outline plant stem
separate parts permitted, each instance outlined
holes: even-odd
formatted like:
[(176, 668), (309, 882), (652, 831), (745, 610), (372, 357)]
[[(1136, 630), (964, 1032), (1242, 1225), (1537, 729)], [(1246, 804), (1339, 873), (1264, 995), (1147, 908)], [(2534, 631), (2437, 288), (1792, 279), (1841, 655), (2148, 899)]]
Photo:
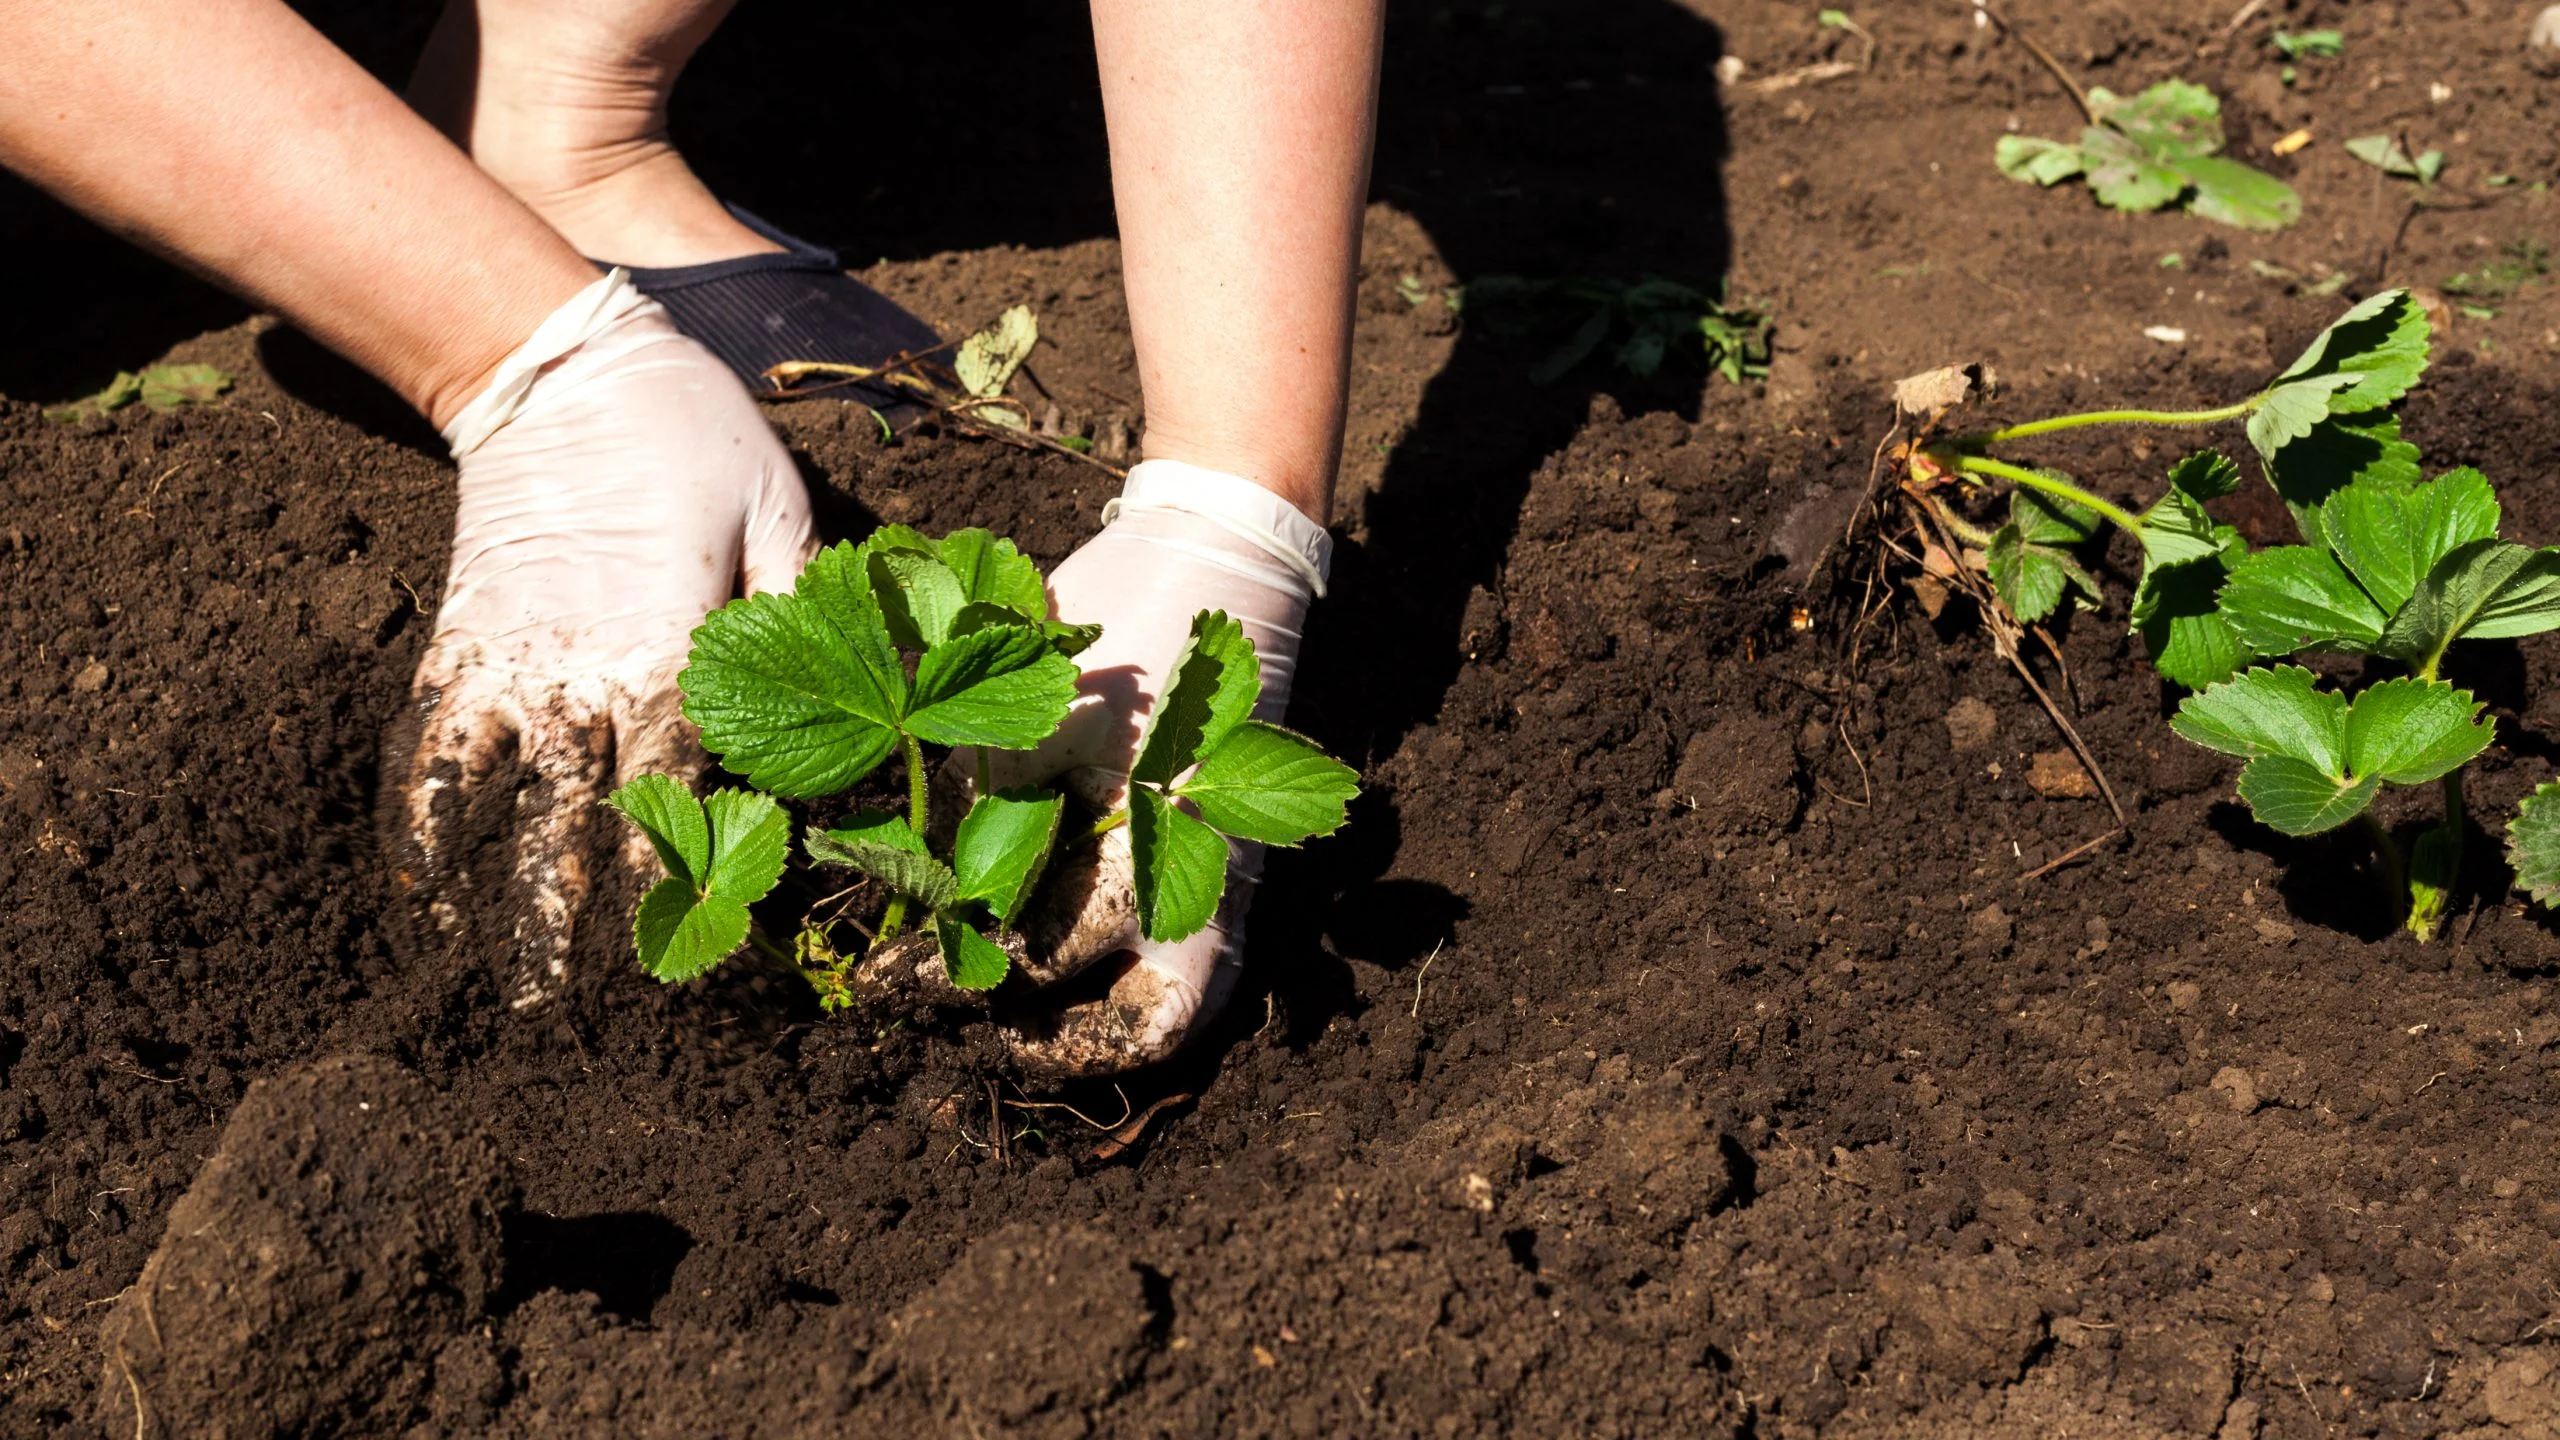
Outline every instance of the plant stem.
[(1960, 472), (2001, 478), (2088, 507), (2129, 533), (2138, 531), (2141, 521), (2132, 513), (2076, 486), (2024, 467), (1978, 455), (1939, 456), (1954, 463), (1949, 467)]
[(924, 767), (920, 741), (912, 736), (901, 735), (909, 778), (910, 800), (909, 825), (919, 838), (927, 836), (929, 815), (929, 779)]
[(797, 957), (785, 950), (763, 932), (760, 926), (751, 925), (748, 937), (751, 946), (767, 957), (796, 969), (800, 966)]
[(1994, 444), (2071, 429), (2103, 425), (2154, 425), (2188, 427), (2208, 425), (2245, 417), (2257, 409), (2264, 397), (2256, 395), (2236, 404), (2211, 410), (2177, 412), (2142, 410), (2113, 410), (2086, 412), (2027, 422), (1959, 440), (1961, 445)]
[(1098, 820), (1088, 833), (1087, 838), (1098, 838), (1129, 822), (1130, 810), (1124, 807), (1109, 814)]
[[(924, 767), (920, 742), (911, 735), (902, 735), (901, 740), (909, 778), (910, 828), (919, 837), (926, 836), (929, 820), (929, 778)], [(902, 928), (908, 907), (907, 896), (893, 895), (886, 909), (871, 948), (875, 950), (895, 937)]]

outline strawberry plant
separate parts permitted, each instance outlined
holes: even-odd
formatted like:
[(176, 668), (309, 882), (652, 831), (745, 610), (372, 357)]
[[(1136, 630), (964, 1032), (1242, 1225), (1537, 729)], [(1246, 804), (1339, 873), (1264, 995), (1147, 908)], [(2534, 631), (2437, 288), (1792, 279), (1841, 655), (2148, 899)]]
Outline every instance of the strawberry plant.
[[(2397, 289), (2359, 303), (2314, 339), (2298, 360), (2257, 393), (2228, 407), (2190, 412), (2115, 410), (2069, 415), (1915, 445), (1909, 486), (1952, 533), (1976, 546), (1970, 558), (2017, 621), (2041, 622), (2076, 592), (2095, 603), (2101, 588), (2074, 552), (2110, 523), (2138, 539), (2143, 564), (2128, 615), (2163, 677), (2190, 688), (2171, 725), (2185, 739), (2246, 761), (2237, 792), (2261, 823), (2295, 836), (2361, 823), (2374, 843), (2406, 926), (2423, 941), (2440, 925), (2458, 869), (2466, 824), (2461, 769), (2495, 738), (2482, 704), (2439, 674), (2453, 645), (2560, 629), (2560, 549), (2535, 549), (2500, 538), (2502, 507), (2488, 478), (2466, 467), (2426, 480), (2390, 409), (2424, 372), (2430, 335), (2422, 310)], [(2093, 494), (2059, 472), (1990, 457), (1990, 447), (2089, 425), (2202, 425), (2243, 421), (2266, 478), (2291, 511), (2302, 543), (2254, 549), (2205, 507), (2240, 484), (2240, 467), (2213, 450), (2180, 459), (2157, 500), (2134, 509)], [(2510, 853), (2527, 888), (2544, 901), (2560, 897), (2560, 783), (2536, 792), (2510, 827)], [(2441, 785), (2444, 819), (2421, 835), (2407, 858), (2372, 809), (2382, 785)], [(1945, 487), (1968, 488), (2009, 481), (2006, 522), (1990, 530), (1958, 518), (1936, 497)], [(2375, 679), (2349, 695), (2298, 664), (2258, 664), (2313, 652), (2369, 657)]]
[[(754, 788), (722, 790), (700, 800), (672, 776), (639, 776), (608, 802), (646, 835), (668, 873), (640, 902), (633, 933), (643, 969), (667, 983), (704, 975), (750, 943), (807, 976), (829, 1009), (852, 1003), (855, 957), (838, 954), (830, 918), (808, 918), (789, 952), (760, 933), (749, 909), (772, 892), (787, 866), (792, 820), (777, 800), (836, 801), (896, 756), (906, 772), (905, 814), (860, 806), (802, 839), (807, 862), (855, 870), (882, 900), (871, 948), (928, 936), (951, 987), (981, 993), (1004, 982), (1024, 944), (1013, 928), (1047, 869), (1067, 816), (1067, 796), (1042, 786), (991, 790), (983, 783), (985, 749), (1031, 750), (1058, 730), (1076, 694), (1076, 654), (1100, 632), (1053, 619), (1039, 571), (1011, 542), (971, 528), (936, 540), (893, 525), (820, 553), (790, 591), (739, 599), (704, 619), (678, 684), (706, 749)], [(1179, 941), (1207, 925), (1225, 889), (1229, 838), (1288, 846), (1338, 830), (1357, 788), (1354, 773), (1299, 734), (1249, 717), (1262, 692), (1258, 658), (1240, 626), (1220, 612), (1200, 612), (1137, 750), (1128, 808), (1100, 818), (1077, 835), (1084, 844), (1129, 825), (1140, 927), (1151, 940)], [(977, 749), (981, 784), (957, 822), (937, 827), (925, 746)]]
[(1994, 159), (2004, 175), (2048, 187), (2076, 177), (2084, 180), (2101, 203), (2127, 212), (2154, 211), (2179, 204), (2199, 216), (2248, 230), (2278, 230), (2300, 218), (2300, 200), (2292, 189), (2280, 180), (2220, 153), (2225, 143), (2218, 100), (2208, 89), (2172, 78), (2127, 98), (2095, 86), (2083, 97), (2089, 123), (2076, 142), (2010, 134), (1998, 140)]

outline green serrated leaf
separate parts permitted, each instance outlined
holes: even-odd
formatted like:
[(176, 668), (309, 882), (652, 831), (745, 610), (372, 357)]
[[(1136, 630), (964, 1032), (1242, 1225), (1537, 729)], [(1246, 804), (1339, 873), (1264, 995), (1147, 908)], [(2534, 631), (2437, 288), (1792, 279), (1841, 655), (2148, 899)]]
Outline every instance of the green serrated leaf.
[(2103, 598), (2096, 582), (2068, 549), (2093, 537), (2100, 522), (2096, 512), (2078, 503), (2023, 486), (2010, 492), (2010, 521), (1995, 532), (1986, 554), (1986, 569), (2003, 602), (2021, 622), (2038, 623), (2057, 609), (2067, 587), (2077, 586), (2094, 605)]
[(1309, 838), (1334, 833), (1343, 823), (1349, 801), (1359, 793), (1356, 773), (1304, 737), (1275, 725), (1249, 719), (1233, 728), (1201, 761), (1198, 768), (1175, 792), (1192, 803), (1210, 826), (1227, 835), (1278, 846), (1294, 846)]
[(644, 897), (634, 920), (634, 945), (645, 972), (663, 983), (680, 983), (710, 972), (745, 943), (753, 921), (746, 906), (723, 897), (697, 897), (683, 882), (670, 878), (653, 887)]
[(2330, 649), (2369, 654), (2380, 641), (2387, 618), (2331, 554), (2308, 546), (2287, 546), (2257, 551), (2235, 565), (2221, 593), (2220, 608), (2242, 643), (2258, 654), (2284, 655), (2307, 649)]
[(2518, 882), (2536, 902), (2549, 906), (2560, 901), (2560, 781), (2544, 782), (2523, 800), (2508, 828), (2506, 849)]
[(1072, 624), (1054, 621), (1042, 623), (1041, 630), (1062, 656), (1073, 657), (1091, 646), (1104, 632), (1100, 624)]
[(1995, 163), (2002, 173), (2014, 179), (2048, 186), (2081, 174), (2086, 164), (2079, 146), (2044, 138), (2009, 135), (2000, 138), (1995, 147)]
[(866, 807), (856, 811), (826, 832), (812, 832), (811, 840), (823, 835), (838, 847), (873, 845), (901, 849), (918, 856), (929, 854), (925, 841), (911, 827), (904, 817), (890, 811)]
[(2258, 408), (2249, 415), (2246, 428), (2248, 437), (2263, 458), (2270, 459), (2288, 445), (2310, 434), (2316, 426), (2331, 417), (2334, 396), (2359, 383), (2354, 376), (2325, 374), (2279, 383), (2264, 393)]
[(2219, 498), (2235, 491), (2241, 478), (2238, 464), (2216, 450), (2204, 450), (2189, 454), (2174, 465), (2168, 478), (2171, 488), (2200, 503)]
[(952, 861), (961, 899), (983, 902), (1001, 925), (1010, 926), (1033, 888), (1051, 852), (1063, 809), (1063, 795), (1037, 788), (1013, 788), (980, 797), (960, 823), (954, 842)]
[(939, 544), (938, 557), (961, 586), (964, 603), (997, 605), (1032, 623), (1048, 621), (1050, 613), (1045, 585), (1035, 564), (1021, 553), (1011, 540), (998, 538), (983, 528), (966, 528), (946, 536)]
[(1240, 624), (1221, 611), (1198, 611), (1137, 749), (1131, 775), (1140, 784), (1165, 785), (1189, 768), (1250, 715), (1261, 691), (1260, 663)]
[(2306, 543), (2321, 545), (2319, 509), (2329, 495), (2348, 484), (2372, 482), (2411, 485), (2420, 479), (2419, 451), (2400, 437), (2397, 420), (2386, 415), (2369, 424), (2331, 419), (2263, 461), (2268, 481), (2290, 507)]
[(2224, 145), (2219, 101), (2209, 90), (2178, 78), (2157, 83), (2129, 98), (2119, 98), (2103, 87), (2093, 87), (2089, 93), (2090, 107), (2101, 121), (2150, 154), (2165, 159), (2183, 159), (2214, 154)]
[[(771, 891), (784, 869), (789, 833), (789, 818), (770, 797), (751, 791), (722, 790), (699, 802), (669, 777), (649, 775), (624, 786), (609, 802), (639, 824), (665, 859), (672, 852), (683, 867), (646, 894), (634, 921), (634, 942), (645, 971), (668, 983), (690, 980), (714, 968), (745, 943), (751, 923), (748, 907)], [(689, 808), (691, 820), (677, 818)]]
[(1009, 381), (1030, 355), (1038, 340), (1038, 328), (1032, 310), (1026, 305), (1015, 305), (1004, 311), (995, 324), (964, 339), (954, 354), (953, 372), (969, 395), (983, 400), (1002, 396)]
[(2423, 576), (2456, 547), (2496, 536), (2501, 509), (2490, 483), (2477, 470), (2463, 469), (2447, 473), (2434, 482), (2413, 486), (2373, 481), (2352, 484), (2331, 494), (2322, 506), (2321, 529), (2325, 542), (2383, 610), (2394, 613), (2405, 603)]
[(2348, 703), (2342, 695), (2317, 690), (2317, 676), (2299, 666), (2258, 667), (2185, 698), (2171, 722), (2175, 733), (2208, 749), (2243, 758), (2283, 756), (2307, 763), (2326, 776), (2343, 776)]
[(2080, 141), (2087, 183), (2101, 203), (2120, 210), (2140, 212), (2154, 211), (2177, 200), (2188, 186), (2184, 174), (2136, 141), (2106, 126), (2093, 126), (2084, 131)]
[(859, 673), (859, 685), (876, 694), (883, 715), (901, 714), (907, 702), (908, 690), (905, 668), (876, 595), (870, 564), (872, 558), (891, 549), (905, 549), (901, 537), (922, 538), (901, 527), (883, 527), (859, 545), (840, 543), (816, 555), (795, 582), (793, 594), (838, 634)]
[(2156, 671), (2168, 680), (2194, 690), (2226, 680), (2251, 655), (2218, 608), (2218, 597), (2228, 571), (2222, 557), (2218, 555), (2171, 566), (2147, 567), (2133, 597), (2130, 618), (2133, 630), (2142, 638)]
[(2094, 579), (2069, 553), (2059, 548), (2025, 543), (2016, 524), (2005, 525), (1995, 532), (1986, 554), (1986, 569), (1993, 586), (2014, 616), (2023, 623), (2037, 624), (2053, 613), (2058, 607), (2067, 586), (2077, 584), (2094, 604), (2102, 598)]
[(2196, 498), (2174, 487), (2139, 517), (2137, 532), (2148, 566), (2176, 565), (2207, 557), (2218, 557), (2225, 546), (2221, 530)]
[(609, 796), (606, 802), (644, 833), (670, 875), (696, 890), (702, 886), (711, 866), (711, 832), (701, 803), (685, 784), (666, 774), (645, 774), (625, 784)]
[(907, 684), (883, 635), (873, 634), (890, 663), (885, 669), (808, 601), (795, 594), (766, 594), (735, 601), (710, 614), (693, 633), (690, 663), (678, 678), (686, 715), (700, 729), (704, 746), (730, 769), (763, 789), (786, 796), (810, 797), (840, 793), (874, 769), (892, 751)]
[(1226, 884), (1227, 842), (1207, 824), (1181, 811), (1172, 800), (1145, 786), (1132, 786), (1129, 792), (1136, 900), (1144, 935), (1158, 942), (1181, 941), (1205, 927), (1214, 916)]
[(950, 639), (928, 650), (918, 664), (910, 710), (905, 718), (907, 734), (942, 745), (978, 745), (1021, 750), (1033, 748), (1058, 729), (1074, 696), (1078, 673), (1074, 662), (1061, 655), (1042, 633), (1027, 626), (998, 626)]
[(763, 898), (781, 877), (787, 858), (790, 824), (787, 814), (770, 796), (747, 790), (725, 789), (711, 793), (703, 802), (711, 840), (710, 861), (702, 888), (748, 905)]
[[(2101, 519), (2096, 511), (2076, 501), (2023, 486), (2010, 492), (2010, 521), (2019, 527), (2023, 539), (2032, 545), (2065, 546), (2080, 544), (2095, 535)], [(2057, 479), (2069, 480), (2058, 472), (2040, 471)]]
[(2302, 761), (2283, 755), (2268, 755), (2252, 761), (2243, 769), (2237, 791), (2259, 821), (2285, 834), (2303, 836), (2325, 832), (2353, 819), (2369, 806), (2381, 783), (2379, 778), (2337, 779)]
[(934, 913), (949, 909), (959, 897), (958, 882), (951, 869), (922, 851), (921, 842), (909, 845), (914, 838), (911, 830), (903, 837), (882, 834), (876, 826), (859, 831), (811, 832), (803, 843), (812, 862), (845, 866), (875, 878)]
[(969, 601), (960, 580), (938, 557), (885, 548), (870, 555), (867, 564), (871, 585), (890, 635), (900, 647), (923, 651), (952, 637), (954, 620)]
[(1011, 960), (1007, 953), (968, 924), (948, 917), (937, 919), (937, 938), (949, 981), (956, 988), (966, 991), (987, 991), (999, 985), (1011, 971)]
[(2190, 158), (2180, 166), (2194, 190), (2187, 207), (2190, 214), (2251, 231), (2277, 231), (2298, 221), (2302, 210), (2299, 195), (2282, 180), (2224, 155)]
[(2416, 663), (2430, 663), (2457, 639), (2513, 638), (2560, 627), (2560, 550), (2540, 550), (2484, 538), (2458, 547), (2440, 559), (2413, 591), (2380, 638), (2380, 653)]
[(2483, 707), (2470, 693), (2441, 681), (2402, 676), (2370, 686), (2356, 696), (2347, 714), (2345, 752), (2348, 773), (2398, 784), (2422, 784), (2459, 768), (2485, 749), (2494, 738), (2494, 724), (2477, 718)]
[(2349, 155), (2395, 177), (2422, 180), (2431, 179), (2391, 135), (2378, 133), (2350, 138), (2343, 142), (2343, 148)]
[[(2414, 385), (2427, 366), (2430, 328), (2423, 309), (2404, 288), (2383, 291), (2351, 308), (2313, 340), (2300, 357), (2278, 379), (2273, 389), (2332, 376), (2352, 376), (2352, 382), (2325, 396), (2328, 414), (2346, 416), (2393, 404)], [(2254, 440), (2257, 427), (2253, 416), (2251, 429)]]

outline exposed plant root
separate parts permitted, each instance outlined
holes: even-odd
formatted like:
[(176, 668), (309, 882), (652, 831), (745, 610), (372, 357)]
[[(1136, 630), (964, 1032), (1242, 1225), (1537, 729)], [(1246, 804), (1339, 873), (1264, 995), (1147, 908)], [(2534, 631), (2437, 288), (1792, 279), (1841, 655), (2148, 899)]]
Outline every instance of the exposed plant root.
[(1088, 1155), (1089, 1161), (1100, 1162), (1115, 1158), (1139, 1140), (1152, 1120), (1159, 1114), (1177, 1104), (1189, 1102), (1194, 1097), (1185, 1091), (1159, 1099), (1140, 1114), (1113, 1132), (1109, 1138)]
[[(940, 420), (975, 435), (1033, 450), (1042, 450), (1069, 457), (1125, 480), (1127, 471), (1085, 451), (1033, 431), (1027, 424), (989, 417), (989, 412), (1000, 412), (1015, 420), (1022, 419), (1017, 402), (969, 395), (945, 367), (928, 361), (962, 342), (952, 341), (924, 351), (898, 354), (875, 367), (820, 361), (790, 361), (770, 367), (764, 374), (777, 388), (758, 397), (773, 400), (795, 399), (868, 382), (889, 386), (910, 397), (924, 417), (909, 424), (909, 431), (927, 421)], [(884, 435), (904, 434), (876, 410)]]
[[(2017, 643), (2026, 632), (2001, 603), (1982, 573), (1969, 566), (1957, 565), (1946, 579), (1973, 600), (1997, 653), (2010, 664), (2047, 713), (2106, 800), (2119, 828), (2130, 828), (2129, 820), (2106, 774), (2075, 727), (2024, 660)], [(1948, 554), (1960, 554), (1963, 549), (1935, 499), (1904, 488), (1913, 526)]]

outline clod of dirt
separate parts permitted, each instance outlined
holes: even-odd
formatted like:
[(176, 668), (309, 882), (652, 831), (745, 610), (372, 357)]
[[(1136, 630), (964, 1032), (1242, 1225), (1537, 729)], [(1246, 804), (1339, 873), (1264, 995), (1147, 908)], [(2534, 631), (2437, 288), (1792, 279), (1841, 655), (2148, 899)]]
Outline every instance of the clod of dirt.
[(1890, 1337), (1880, 1367), (1879, 1384), (1908, 1410), (1967, 1391), (2017, 1382), (2047, 1337), (2049, 1316), (2006, 1258), (1988, 1257), (1921, 1268), (1881, 1267), (1872, 1281), (1890, 1319)]
[(2011, 945), (2015, 932), (2015, 920), (1999, 905), (1995, 903), (1983, 907), (1968, 919), (1963, 947), (1964, 953), (1973, 958), (1990, 958), (2005, 954)]
[(2490, 1373), (2484, 1387), (2483, 1400), (2492, 1420), (2520, 1431), (2529, 1429), (2538, 1434), (2560, 1427), (2560, 1384), (2553, 1383), (2554, 1360), (2538, 1350), (2524, 1350), (2498, 1362)]
[(429, 1373), (416, 1362), (478, 1318), (500, 1279), (500, 1213), (514, 1204), (515, 1185), (498, 1147), (414, 1075), (380, 1058), (342, 1055), (305, 1065), (254, 1083), (235, 1110), (216, 1152), (172, 1209), (161, 1244), (100, 1329), (106, 1365), (97, 1418), (107, 1434), (248, 1435), (395, 1431), (421, 1413), (428, 1399)]
[(1125, 1243), (1088, 1228), (1011, 1226), (977, 1242), (935, 1286), (905, 1306), (890, 1322), (891, 1336), (874, 1363), (871, 1379), (907, 1391), (959, 1433), (1082, 1436), (1096, 1428), (1096, 1412), (1134, 1381), (1171, 1319), (1151, 1294), (1149, 1278), (1130, 1261)]
[(2033, 756), (2026, 779), (2030, 788), (2045, 798), (2092, 798), (2098, 793), (2087, 772), (2075, 755), (2066, 750), (2040, 751)]
[(1719, 831), (1744, 833), (1778, 831), (1794, 821), (1802, 805), (1793, 739), (1779, 721), (1749, 713), (1731, 715), (1692, 735), (1683, 747), (1673, 778), (1673, 789), (1682, 801), (1694, 805)]
[(2226, 1067), (2218, 1071), (2209, 1084), (2212, 1089), (2223, 1094), (2234, 1112), (2244, 1115), (2252, 1113), (2258, 1108), (2260, 1099), (2255, 1081), (2247, 1072), (2237, 1067)]
[(1984, 748), (1996, 738), (1998, 727), (1997, 714), (1988, 704), (1976, 697), (1967, 696), (1957, 701), (1945, 714), (1944, 720), (1954, 751), (1963, 752)]

